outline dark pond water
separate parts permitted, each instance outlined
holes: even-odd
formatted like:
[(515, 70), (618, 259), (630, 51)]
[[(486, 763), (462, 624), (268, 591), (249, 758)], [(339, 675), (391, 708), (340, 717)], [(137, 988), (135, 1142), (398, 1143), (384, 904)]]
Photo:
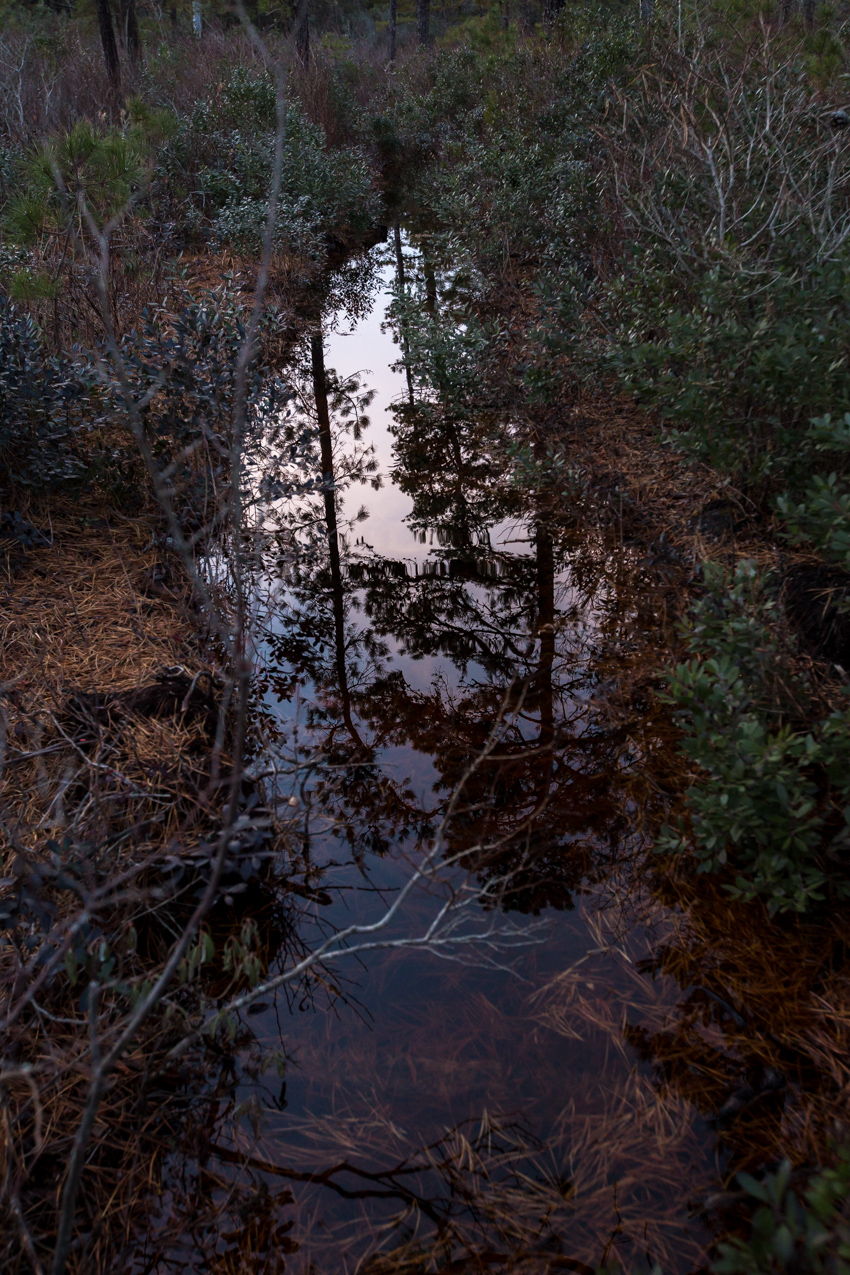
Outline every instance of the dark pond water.
[[(291, 370), (298, 394), (280, 435), (291, 438), (316, 418), (314, 373), (321, 353), (328, 390), (336, 498), (315, 491), (281, 506), (264, 584), (263, 663), (258, 695), (282, 803), (291, 799), (292, 849), (280, 877), (296, 890), (268, 909), (267, 960), (273, 971), (338, 927), (378, 917), (439, 831), (446, 856), (461, 856), (446, 879), (488, 892), (469, 908), (473, 927), (504, 927), (504, 949), (388, 950), (336, 963), (244, 1016), (238, 1067), (210, 1098), (198, 1191), (208, 1196), (220, 1265), (206, 1266), (176, 1244), (161, 1268), (244, 1269), (224, 1259), (252, 1245), (261, 1269), (325, 1272), (364, 1270), (579, 1270), (617, 1261), (628, 1270), (699, 1268), (708, 1234), (693, 1205), (717, 1178), (715, 1141), (696, 1108), (632, 1048), (636, 1030), (659, 1032), (677, 1015), (684, 989), (646, 962), (682, 921), (648, 884), (647, 843), (664, 812), (665, 724), (639, 708), (614, 712), (615, 692), (657, 638), (671, 577), (596, 519), (550, 441), (486, 398), (483, 344), (462, 303), (474, 280), (434, 259), (426, 239), (404, 238), (402, 302), (393, 237), (373, 251), (344, 303), (323, 313), (321, 340), (305, 343)], [(405, 908), (393, 936), (419, 933), (434, 909), (434, 893), (421, 892)]]

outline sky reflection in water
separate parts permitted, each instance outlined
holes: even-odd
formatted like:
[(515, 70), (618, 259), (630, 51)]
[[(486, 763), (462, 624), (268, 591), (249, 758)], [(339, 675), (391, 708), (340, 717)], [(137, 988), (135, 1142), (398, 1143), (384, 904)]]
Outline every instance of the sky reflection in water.
[[(630, 1270), (659, 1260), (668, 1272), (689, 1270), (698, 1261), (703, 1231), (688, 1215), (686, 1191), (708, 1185), (715, 1169), (688, 1103), (669, 1093), (663, 1100), (622, 1034), (626, 1018), (658, 1025), (675, 1009), (677, 989), (664, 975), (652, 980), (634, 968), (670, 923), (665, 909), (633, 887), (630, 869), (653, 810), (637, 810), (633, 774), (655, 748), (651, 723), (612, 724), (594, 705), (594, 692), (616, 669), (617, 654), (652, 628), (652, 606), (634, 592), (634, 561), (593, 526), (580, 528), (558, 492), (534, 495), (510, 482), (510, 421), (456, 407), (418, 382), (411, 410), (407, 382), (386, 313), (396, 264), (389, 244), (370, 312), (354, 323), (325, 316), (325, 366), (374, 390), (364, 441), (373, 444), (383, 486), (349, 483), (337, 497), (341, 536), (339, 581), (333, 581), (320, 495), (310, 498), (307, 528), (287, 540), (288, 567), (268, 629), (263, 703), (280, 733), (281, 750), (321, 748), (329, 770), (314, 775), (310, 826), (292, 863), (327, 901), (300, 917), (301, 939), (310, 944), (323, 927), (375, 913), (375, 888), (392, 889), (404, 877), (400, 857), (431, 835), (464, 769), (486, 741), (515, 678), (514, 709), (499, 756), (474, 778), (467, 799), (479, 809), (454, 821), (448, 843), (455, 849), (498, 835), (503, 846), (481, 872), (499, 871), (522, 853), (526, 864), (504, 904), (518, 916), (548, 921), (545, 941), (525, 951), (514, 974), (447, 962), (419, 953), (377, 954), (334, 971), (337, 983), (279, 1003), (248, 1021), (261, 1050), (285, 1047), (289, 1058), (284, 1101), (271, 1077), (243, 1082), (242, 1097), (260, 1093), (267, 1107), (258, 1137), (244, 1120), (238, 1150), (284, 1170), (294, 1191), (286, 1270), (349, 1271), (372, 1252), (396, 1252), (399, 1270), (420, 1251), (481, 1258), (481, 1269), (549, 1270), (591, 1268), (616, 1256)], [(435, 312), (448, 315), (450, 275), (408, 241), (404, 257), (410, 295), (419, 302), (421, 346)], [(349, 423), (335, 438), (335, 468), (352, 446)], [(344, 625), (345, 671), (339, 676), (340, 614)]]

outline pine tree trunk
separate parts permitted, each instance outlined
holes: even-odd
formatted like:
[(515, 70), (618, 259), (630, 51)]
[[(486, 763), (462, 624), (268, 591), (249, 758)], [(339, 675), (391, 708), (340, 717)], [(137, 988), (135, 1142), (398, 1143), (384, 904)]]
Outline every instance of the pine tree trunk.
[(426, 310), (432, 316), (436, 316), (437, 310), (437, 301), (436, 278), (433, 263), (427, 246), (427, 242), (423, 241), (422, 247), (423, 251), (423, 269), (426, 292)]
[[(397, 273), (397, 280), (400, 293), (403, 299), (405, 292), (405, 272), (400, 224), (397, 219), (394, 225), (394, 237)], [(407, 385), (410, 405), (414, 405), (414, 392), (409, 353), (409, 344), (406, 321), (404, 319), (401, 324), (402, 344)]]
[(141, 49), (140, 39), (136, 8), (136, 0), (124, 0), (124, 16), (125, 42), (128, 58), (134, 66), (139, 62)]
[(396, 51), (397, 6), (397, 0), (390, 0), (389, 17), (389, 60), (394, 62)]
[(96, 0), (97, 13), (106, 69), (112, 93), (117, 105), (121, 99), (121, 88), (120, 65), (109, 0)]
[(429, 34), (430, 0), (418, 0), (417, 11), (417, 28), (420, 45), (424, 45), (428, 42)]
[(308, 0), (298, 0), (296, 15), (295, 42), (297, 55), (305, 68), (309, 65), (310, 53), (309, 23)]

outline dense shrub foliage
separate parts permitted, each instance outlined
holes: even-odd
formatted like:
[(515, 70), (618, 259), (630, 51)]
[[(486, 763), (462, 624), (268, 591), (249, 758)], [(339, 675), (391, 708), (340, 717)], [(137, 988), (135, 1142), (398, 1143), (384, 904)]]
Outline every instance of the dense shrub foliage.
[[(232, 458), (237, 363), (248, 334), (237, 299), (225, 286), (198, 298), (187, 295), (177, 310), (142, 314), (142, 322), (120, 345), (126, 383), (111, 382), (109, 389), (112, 418), (123, 423), (128, 436), (135, 424), (128, 414), (126, 392), (139, 407), (145, 440), (164, 488), (178, 504), (185, 522), (199, 525), (218, 522), (228, 514), (215, 495), (228, 480)], [(246, 390), (246, 417), (242, 430), (249, 455), (260, 446), (265, 426), (288, 398), (287, 387), (259, 356), (259, 350), (248, 366)]]
[[(143, 314), (141, 324), (121, 341), (122, 379), (103, 350), (71, 359), (48, 354), (43, 337), (31, 317), (0, 298), (0, 449), (6, 490), (37, 492), (94, 485), (123, 499), (138, 500), (144, 481), (126, 394), (138, 405), (147, 446), (169, 492), (179, 501), (184, 517), (200, 521), (214, 512), (213, 490), (227, 477), (231, 453), (236, 363), (246, 335), (234, 298), (224, 289), (197, 299), (187, 295), (176, 309)], [(288, 391), (259, 358), (253, 359), (248, 370), (246, 427), (249, 441), (258, 442), (263, 422), (283, 404)]]
[[(699, 872), (732, 868), (731, 893), (746, 900), (763, 895), (771, 911), (803, 911), (822, 898), (837, 865), (845, 865), (850, 839), (850, 718), (846, 711), (813, 719), (810, 688), (803, 677), (794, 675), (789, 641), (777, 599), (751, 563), (743, 562), (731, 579), (719, 568), (705, 565), (706, 595), (693, 607), (687, 627), (687, 642), (692, 658), (672, 673), (670, 694), (685, 731), (685, 750), (703, 777), (690, 789), (691, 828), (668, 829), (657, 848), (674, 854), (689, 850), (693, 836)], [(833, 887), (844, 898), (850, 888), (840, 877)]]
[[(258, 253), (263, 240), (271, 179), (276, 117), (275, 87), (271, 76), (237, 69), (215, 95), (198, 103), (190, 117), (183, 121), (161, 155), (160, 177), (187, 205), (184, 212), (188, 225), (207, 235), (213, 245), (227, 245), (242, 253)], [(321, 260), (330, 236), (366, 230), (378, 218), (379, 206), (366, 156), (351, 147), (328, 149), (322, 128), (308, 120), (298, 103), (287, 104), (282, 184), (275, 234), (277, 247)]]
[(6, 482), (25, 489), (48, 489), (82, 482), (98, 464), (97, 448), (92, 445), (93, 414), (97, 400), (96, 379), (89, 363), (80, 359), (77, 363), (49, 356), (42, 337), (32, 318), (0, 296), (0, 463), (4, 468)]
[(720, 1244), (718, 1257), (711, 1268), (719, 1275), (781, 1275), (795, 1271), (801, 1275), (844, 1275), (850, 1268), (850, 1151), (844, 1149), (833, 1166), (813, 1175), (802, 1192), (794, 1187), (792, 1166), (787, 1160), (774, 1172), (759, 1180), (748, 1174), (740, 1175), (739, 1182), (754, 1206), (751, 1234), (747, 1239), (738, 1237)]

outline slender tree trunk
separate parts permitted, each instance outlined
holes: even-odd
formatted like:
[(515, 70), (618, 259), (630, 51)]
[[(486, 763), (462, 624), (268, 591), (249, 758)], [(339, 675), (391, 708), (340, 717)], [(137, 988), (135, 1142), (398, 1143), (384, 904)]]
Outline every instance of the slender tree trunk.
[(109, 0), (96, 0), (97, 13), (106, 69), (112, 93), (117, 105), (121, 99), (121, 86), (120, 65)]
[(131, 64), (136, 65), (140, 59), (141, 47), (136, 7), (136, 0), (124, 0), (124, 30), (126, 51)]
[(537, 605), (536, 626), (540, 649), (538, 669), (531, 685), (529, 699), (540, 712), (540, 730), (539, 741), (542, 746), (550, 747), (554, 738), (554, 710), (552, 676), (555, 653), (555, 625), (554, 556), (553, 543), (546, 527), (538, 523), (535, 529), (537, 581)]
[(319, 428), (325, 511), (331, 575), (337, 681), (345, 726), (359, 751), (365, 754), (368, 750), (359, 734), (352, 718), (350, 693), (347, 678), (345, 643), (345, 612), (336, 510), (336, 496), (332, 486), (334, 480), (332, 442), (327, 394), (322, 333), (320, 328), (311, 338), (311, 355), (313, 383)]
[(389, 15), (389, 60), (394, 62), (396, 51), (397, 6), (397, 0), (390, 0)]
[[(404, 295), (405, 281), (404, 260), (403, 256), (400, 224), (397, 220), (394, 225), (394, 237), (397, 273), (397, 278), (400, 291)], [(409, 345), (406, 322), (402, 320), (401, 329), (403, 353), (409, 400), (412, 407), (414, 400), (413, 383), (409, 355)]]
[[(333, 462), (332, 441), (324, 364), (323, 335), (320, 329), (311, 336), (311, 358), (314, 394), (318, 420), (323, 484), (333, 484)], [(333, 530), (336, 532), (335, 513), (332, 513)]]
[(426, 294), (426, 310), (432, 317), (436, 316), (437, 308), (437, 299), (436, 278), (433, 263), (428, 248), (426, 239), (423, 243), (423, 270)]
[(430, 0), (417, 0), (417, 28), (420, 45), (427, 44), (429, 37)]
[(404, 261), (402, 249), (402, 244), (400, 223), (397, 219), (394, 224), (394, 241), (398, 283), (401, 290), (405, 288), (405, 280)]
[(295, 37), (296, 52), (304, 67), (309, 66), (310, 54), (310, 44), (308, 0), (298, 0), (296, 12)]

